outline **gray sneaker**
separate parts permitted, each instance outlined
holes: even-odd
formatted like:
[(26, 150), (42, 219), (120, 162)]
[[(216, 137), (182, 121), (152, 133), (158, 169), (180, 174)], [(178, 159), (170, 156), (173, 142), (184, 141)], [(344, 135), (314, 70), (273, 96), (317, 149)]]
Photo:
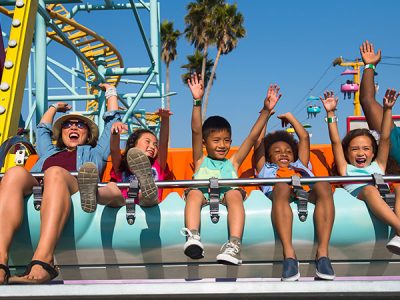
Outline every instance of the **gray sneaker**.
[(386, 247), (389, 251), (393, 253), (393, 254), (400, 255), (400, 236), (396, 235), (387, 243)]
[(238, 265), (242, 264), (242, 261), (240, 255), (240, 243), (237, 244), (232, 242), (228, 241), (221, 248), (220, 253), (217, 257), (217, 261), (220, 263), (225, 264), (229, 264)]
[(91, 162), (88, 162), (83, 164), (79, 170), (77, 179), (79, 187), (81, 204), (81, 208), (87, 213), (91, 213), (95, 211), (97, 206), (97, 192), (98, 176), (98, 172), (97, 168), (95, 164)]
[(153, 206), (158, 204), (158, 190), (153, 177), (151, 166), (150, 162), (147, 156), (139, 149), (135, 148), (131, 148), (127, 154), (127, 162), (130, 170), (137, 178), (139, 182), (140, 186), (141, 195), (139, 199), (139, 205), (144, 206)]
[(192, 232), (187, 228), (182, 228), (181, 233), (183, 235), (187, 237), (187, 241), (184, 245), (184, 251), (185, 255), (193, 259), (200, 259), (204, 257), (204, 248), (202, 243), (201, 242), (200, 235), (196, 234), (192, 234)]

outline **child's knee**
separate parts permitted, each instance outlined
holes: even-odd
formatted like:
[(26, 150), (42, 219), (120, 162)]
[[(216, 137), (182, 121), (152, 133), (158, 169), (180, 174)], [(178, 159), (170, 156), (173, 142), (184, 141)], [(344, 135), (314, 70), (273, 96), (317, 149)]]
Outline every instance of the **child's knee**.
[(199, 190), (195, 189), (191, 189), (193, 190), (190, 190), (186, 193), (185, 198), (186, 203), (196, 203), (198, 202), (203, 203), (205, 200), (203, 193)]
[(312, 189), (315, 194), (317, 199), (320, 200), (329, 200), (333, 199), (333, 194), (331, 185), (327, 182), (318, 182), (314, 184)]
[(226, 203), (228, 206), (234, 204), (239, 205), (243, 205), (243, 199), (244, 201), (243, 195), (240, 190), (236, 189), (232, 189), (232, 190), (227, 191), (224, 196), (223, 203)]
[(273, 200), (275, 201), (275, 199), (284, 199), (288, 200), (290, 199), (291, 191), (291, 187), (286, 183), (276, 183), (273, 190), (272, 195)]

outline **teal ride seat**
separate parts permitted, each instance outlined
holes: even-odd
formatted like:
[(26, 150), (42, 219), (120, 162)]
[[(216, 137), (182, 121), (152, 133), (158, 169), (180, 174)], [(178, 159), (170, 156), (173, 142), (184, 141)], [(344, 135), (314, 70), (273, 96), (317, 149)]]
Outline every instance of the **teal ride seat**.
[[(72, 207), (70, 216), (56, 249), (56, 264), (68, 269), (68, 266), (128, 266), (132, 267), (167, 266), (177, 266), (197, 264), (216, 265), (216, 257), (223, 243), (227, 241), (228, 237), (226, 208), (220, 204), (220, 220), (216, 225), (211, 222), (208, 205), (202, 209), (201, 220), (201, 236), (205, 249), (205, 259), (193, 261), (183, 254), (185, 239), (179, 232), (184, 225), (184, 202), (177, 193), (171, 193), (160, 205), (149, 208), (136, 207), (136, 222), (132, 225), (127, 224), (125, 207), (113, 208), (98, 205), (97, 210), (91, 214), (81, 211), (79, 193), (72, 196)], [(386, 250), (385, 245), (390, 235), (390, 229), (370, 214), (364, 202), (353, 197), (341, 188), (335, 190), (334, 196), (336, 215), (330, 243), (330, 257), (332, 261), (345, 262), (399, 261), (399, 258)], [(271, 220), (271, 201), (263, 195), (261, 191), (253, 191), (245, 202), (246, 221), (243, 238), (242, 257), (244, 264), (255, 264), (260, 266), (280, 264), (282, 259), (282, 249), (276, 233), (273, 228)], [(38, 243), (40, 224), (40, 213), (33, 208), (33, 197), (27, 198), (24, 220), (14, 239), (10, 252), (10, 266), (23, 266), (29, 262)], [(308, 204), (308, 219), (302, 223), (297, 216), (297, 204), (292, 202), (293, 218), (293, 243), (299, 260), (309, 262), (314, 260), (316, 249), (316, 237), (313, 224), (314, 204)], [(266, 276), (279, 276), (280, 267), (267, 272)], [(243, 271), (242, 277), (254, 276), (258, 272)], [(366, 271), (369, 275), (375, 272), (387, 274), (385, 267), (383, 270)], [(351, 275), (350, 269), (346, 268), (341, 273)], [(165, 276), (158, 273), (153, 278)], [(185, 278), (192, 276), (185, 273)], [(140, 272), (134, 276), (142, 276)], [(143, 277), (150, 276), (146, 273)], [(105, 275), (101, 278), (109, 278)]]

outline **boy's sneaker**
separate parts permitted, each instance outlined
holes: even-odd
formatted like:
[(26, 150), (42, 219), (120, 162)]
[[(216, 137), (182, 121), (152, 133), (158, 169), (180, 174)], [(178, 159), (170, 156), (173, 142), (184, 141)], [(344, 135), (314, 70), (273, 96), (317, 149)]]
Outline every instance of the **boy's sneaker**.
[(80, 193), (81, 207), (85, 212), (90, 213), (95, 212), (97, 205), (97, 192), (98, 176), (98, 172), (97, 168), (95, 164), (91, 162), (88, 162), (83, 164), (79, 170), (77, 179)]
[(400, 236), (396, 235), (387, 243), (386, 247), (389, 251), (397, 255), (400, 255)]
[(139, 198), (139, 205), (144, 206), (153, 206), (158, 204), (158, 191), (153, 176), (150, 162), (147, 156), (139, 149), (135, 148), (130, 148), (127, 154), (127, 162), (130, 170), (137, 178), (139, 182), (141, 194)]
[(297, 259), (291, 258), (285, 258), (283, 262), (283, 269), (282, 274), (281, 281), (296, 281), (298, 280), (300, 276), (299, 269), (299, 263)]
[(240, 255), (240, 244), (229, 241), (228, 240), (221, 248), (220, 253), (216, 258), (219, 263), (226, 264), (240, 265), (242, 262)]
[(204, 258), (204, 248), (202, 243), (201, 242), (200, 235), (198, 234), (192, 234), (192, 233), (188, 228), (184, 228), (180, 231), (182, 235), (187, 236), (187, 240), (185, 244), (184, 245), (184, 251), (185, 255), (193, 259), (199, 259)]
[(333, 269), (331, 263), (330, 259), (327, 257), (321, 257), (315, 261), (316, 267), (316, 278), (319, 279), (328, 280), (332, 280), (335, 278), (335, 274)]

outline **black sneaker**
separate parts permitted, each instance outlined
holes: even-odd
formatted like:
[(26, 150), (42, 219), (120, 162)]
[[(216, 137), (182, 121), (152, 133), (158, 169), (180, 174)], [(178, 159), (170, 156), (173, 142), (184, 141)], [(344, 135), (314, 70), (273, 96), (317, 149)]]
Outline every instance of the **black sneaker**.
[(316, 267), (316, 277), (317, 279), (330, 280), (334, 280), (335, 276), (334, 270), (333, 270), (330, 259), (327, 257), (321, 257), (315, 261)]
[(283, 262), (283, 269), (282, 274), (281, 281), (296, 281), (298, 280), (300, 276), (299, 267), (299, 263), (297, 259), (291, 258), (285, 258)]

